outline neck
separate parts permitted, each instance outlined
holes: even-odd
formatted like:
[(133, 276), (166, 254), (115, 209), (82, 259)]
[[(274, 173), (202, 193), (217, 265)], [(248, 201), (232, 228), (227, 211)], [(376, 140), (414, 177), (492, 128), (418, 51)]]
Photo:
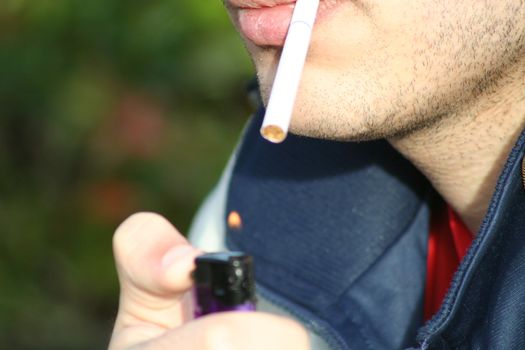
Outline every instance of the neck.
[(414, 164), (431, 182), (435, 188), (460, 216), (473, 233), (477, 232), (487, 209), (499, 175), (514, 144), (525, 126), (525, 74), (522, 63), (497, 84), (495, 88), (477, 97), (462, 109), (442, 118), (436, 124), (388, 141), (400, 152)]

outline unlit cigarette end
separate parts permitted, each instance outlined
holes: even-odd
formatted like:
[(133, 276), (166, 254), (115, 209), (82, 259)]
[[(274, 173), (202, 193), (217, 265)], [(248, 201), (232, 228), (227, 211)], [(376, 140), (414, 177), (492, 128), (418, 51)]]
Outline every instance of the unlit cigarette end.
[(289, 128), (302, 74), (306, 59), (310, 43), (314, 23), (316, 18), (319, 5), (319, 0), (297, 0), (279, 63), (266, 110), (261, 130), (262, 136), (267, 140), (274, 143), (281, 143), (286, 137)]
[(270, 125), (263, 127), (261, 130), (261, 135), (267, 140), (273, 143), (280, 143), (284, 141), (287, 135), (283, 129), (276, 125)]

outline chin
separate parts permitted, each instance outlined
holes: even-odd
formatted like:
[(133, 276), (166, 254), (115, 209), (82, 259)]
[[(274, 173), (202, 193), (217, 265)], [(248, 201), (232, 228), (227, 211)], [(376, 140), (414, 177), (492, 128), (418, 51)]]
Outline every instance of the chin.
[(353, 142), (359, 142), (370, 141), (389, 137), (394, 130), (387, 130), (382, 126), (376, 123), (368, 126), (364, 119), (357, 115), (351, 115), (350, 113), (345, 116), (339, 115), (334, 115), (330, 116), (326, 112), (309, 110), (309, 113), (302, 113), (294, 116), (290, 128), (290, 132), (295, 135), (313, 138), (336, 141)]

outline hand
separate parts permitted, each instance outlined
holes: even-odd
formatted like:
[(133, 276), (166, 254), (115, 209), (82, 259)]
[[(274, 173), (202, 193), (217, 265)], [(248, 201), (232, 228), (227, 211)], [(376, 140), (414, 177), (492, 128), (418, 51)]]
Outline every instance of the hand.
[(202, 252), (193, 248), (181, 234), (167, 221), (158, 215), (149, 213), (140, 213), (132, 216), (122, 223), (115, 233), (113, 243), (117, 269), (121, 288), (119, 310), (108, 350), (269, 350), (309, 350), (307, 333), (300, 325), (291, 320), (258, 312), (229, 312), (212, 315), (192, 320), (192, 304), (190, 289), (192, 285), (190, 274), (194, 267), (194, 258)]

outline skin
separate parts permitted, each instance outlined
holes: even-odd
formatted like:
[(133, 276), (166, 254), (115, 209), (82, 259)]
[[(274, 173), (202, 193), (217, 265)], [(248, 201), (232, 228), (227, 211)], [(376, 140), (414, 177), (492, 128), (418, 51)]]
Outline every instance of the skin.
[[(326, 0), (322, 6), (337, 6), (335, 10), (316, 26), (291, 126), (292, 133), (330, 139), (359, 141), (385, 138), (424, 173), (444, 198), (460, 215), (474, 234), (478, 229), (504, 161), (525, 124), (525, 0), (484, 1), (480, 0), (449, 1), (439, 0)], [(141, 213), (128, 218), (114, 234), (114, 249), (121, 290), (119, 311), (109, 349), (194, 350), (287, 349), (308, 350), (306, 331), (293, 321), (261, 313), (227, 313), (191, 320), (190, 288), (194, 257), (199, 254), (171, 224), (157, 214)], [(258, 74), (264, 100), (267, 101), (280, 51), (277, 47), (259, 47), (247, 41), (246, 45)], [(232, 20), (236, 23), (237, 11), (228, 7)]]
[(190, 289), (192, 285), (190, 274), (194, 267), (193, 260), (201, 252), (189, 245), (185, 238), (164, 218), (154, 213), (139, 213), (133, 215), (120, 225), (114, 236), (113, 245), (121, 292), (118, 314), (108, 350), (247, 350), (287, 350), (291, 349), (304, 350), (309, 349), (307, 333), (299, 324), (291, 320), (259, 312), (240, 313), (232, 312), (203, 317), (196, 320), (191, 320), (192, 308)]
[[(326, 0), (321, 6), (336, 8), (316, 25), (292, 120), (291, 131), (300, 135), (330, 139), (360, 141), (385, 138), (423, 172), (445, 199), (460, 215), (473, 232), (477, 232), (502, 165), (513, 143), (525, 124), (525, 2), (521, 0), (490, 1), (394, 0)], [(281, 48), (257, 46), (245, 39), (246, 45), (257, 71), (263, 99), (267, 103)], [(238, 28), (238, 10), (230, 6), (230, 16)]]

